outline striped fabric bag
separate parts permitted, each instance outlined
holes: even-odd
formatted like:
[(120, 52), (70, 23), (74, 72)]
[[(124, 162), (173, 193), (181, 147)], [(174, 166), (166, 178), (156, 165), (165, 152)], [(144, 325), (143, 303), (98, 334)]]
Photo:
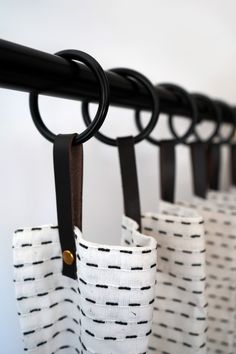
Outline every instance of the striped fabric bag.
[(133, 244), (122, 246), (110, 246), (86, 241), (83, 237), (81, 229), (82, 191), (82, 145), (72, 145), (73, 134), (67, 135), (58, 135), (54, 143), (54, 163), (57, 203), (58, 225), (44, 225), (33, 227), (26, 227), (16, 230), (13, 237), (14, 279), (20, 326), (23, 335), (24, 351), (34, 354), (88, 354), (142, 354), (147, 353), (149, 337), (151, 333), (153, 311), (155, 296), (156, 267), (157, 257), (157, 244), (155, 239), (142, 234), (138, 231), (136, 222), (124, 216), (122, 232), (126, 235), (129, 229), (129, 238), (133, 240)]
[[(35, 354), (72, 353), (97, 353), (101, 354), (120, 353), (140, 354), (147, 352), (148, 338), (151, 332), (151, 323), (153, 311), (155, 288), (156, 262), (156, 243), (154, 239), (143, 235), (136, 231), (136, 223), (124, 216), (123, 224), (129, 231), (133, 241), (137, 246), (109, 246), (85, 241), (79, 228), (75, 226), (74, 233), (76, 242), (77, 272), (77, 279), (73, 279), (62, 274), (62, 257), (59, 237), (58, 226), (50, 225), (16, 230), (14, 234), (14, 277), (19, 318), (24, 341), (24, 351)], [(126, 236), (126, 230), (122, 229)]]
[(207, 277), (206, 292), (208, 303), (208, 330), (207, 345), (209, 353), (232, 354), (236, 352), (235, 339), (236, 294), (236, 284), (235, 280), (236, 262), (236, 223), (235, 212), (224, 205), (226, 201), (221, 198), (219, 203), (216, 202), (217, 191), (214, 195), (214, 201), (205, 200), (197, 197), (193, 198), (191, 203), (182, 202), (179, 204), (190, 207), (198, 211), (203, 217), (205, 222), (206, 242), (206, 271)]
[(22, 228), (15, 231), (13, 239), (14, 278), (19, 318), (24, 344), (24, 351), (36, 354), (74, 353), (85, 354), (153, 354), (157, 353), (170, 354), (207, 354), (207, 301), (205, 288), (206, 280), (206, 260), (204, 226), (203, 219), (196, 210), (162, 202), (157, 213), (145, 213), (142, 217), (142, 229), (138, 231), (139, 225), (131, 218), (123, 215), (121, 246), (111, 246), (86, 241), (83, 236), (81, 224), (82, 196), (82, 146), (72, 145), (73, 135), (58, 135), (54, 143), (54, 161), (58, 224)]
[(207, 199), (218, 204), (219, 205), (226, 206), (227, 208), (236, 209), (236, 195), (235, 190), (233, 187), (229, 192), (211, 191), (210, 190), (207, 194)]
[[(171, 354), (185, 354), (206, 353), (207, 345), (206, 341), (207, 337), (207, 302), (205, 290), (206, 279), (205, 256), (205, 241), (203, 219), (196, 211), (168, 203), (164, 202), (160, 202), (159, 207), (159, 213), (145, 213), (142, 218), (143, 233), (153, 237), (157, 243), (157, 259), (156, 288), (152, 332), (150, 340), (149, 349), (150, 354), (160, 353)], [(135, 241), (132, 239), (130, 230), (126, 230), (127, 234), (124, 242), (133, 245)]]

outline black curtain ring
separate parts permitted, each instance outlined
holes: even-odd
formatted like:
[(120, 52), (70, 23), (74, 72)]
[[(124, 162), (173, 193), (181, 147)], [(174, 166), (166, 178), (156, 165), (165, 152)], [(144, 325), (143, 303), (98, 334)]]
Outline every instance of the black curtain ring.
[[(175, 131), (173, 124), (173, 115), (169, 114), (169, 122), (168, 120), (170, 130), (175, 139), (171, 140), (172, 141), (177, 144), (180, 143), (184, 143), (188, 136), (193, 132), (195, 125), (197, 121), (197, 107), (195, 101), (194, 101), (189, 93), (181, 87), (174, 84), (167, 83), (163, 83), (158, 85), (157, 86), (168, 90), (172, 92), (177, 95), (177, 94), (186, 99), (186, 100), (190, 107), (191, 111), (191, 113), (192, 121), (190, 126), (186, 133), (181, 137), (179, 137)], [(143, 128), (140, 115), (140, 113), (137, 109), (135, 116), (136, 125), (141, 132)], [(158, 146), (158, 144), (159, 146), (161, 141), (154, 138), (150, 136), (149, 135), (146, 139), (151, 143)]]
[(218, 105), (221, 116), (221, 123), (225, 122), (224, 121), (223, 117), (225, 114), (225, 113), (229, 115), (231, 122), (232, 120), (232, 128), (226, 138), (223, 138), (219, 128), (218, 135), (220, 139), (219, 144), (221, 145), (225, 144), (229, 144), (233, 138), (235, 133), (236, 125), (236, 116), (232, 108), (228, 104), (224, 102), (219, 100), (215, 100), (215, 103)]
[[(109, 104), (109, 83), (106, 74), (100, 65), (93, 57), (86, 53), (81, 51), (75, 50), (63, 50), (54, 54), (60, 56), (63, 58), (72, 62), (72, 66), (74, 64), (73, 60), (81, 61), (89, 67), (96, 77), (98, 81), (99, 87), (100, 99), (96, 115), (92, 122), (91, 121), (89, 125), (81, 134), (77, 134), (73, 142), (75, 144), (79, 144), (83, 143), (92, 137), (99, 129), (103, 123), (105, 119), (108, 110)], [(49, 130), (44, 123), (40, 114), (38, 104), (38, 92), (31, 92), (29, 96), (30, 112), (35, 125), (41, 134), (49, 141), (53, 142), (56, 136), (56, 135)]]
[[(221, 118), (221, 114), (219, 106), (217, 105), (215, 101), (211, 99), (207, 96), (199, 93), (191, 93), (192, 97), (198, 101), (203, 103), (206, 107), (211, 115), (215, 117), (215, 127), (213, 131), (208, 138), (204, 139), (202, 139), (200, 135), (197, 131), (195, 126), (194, 132), (195, 138), (196, 136), (198, 142), (205, 143), (209, 143), (213, 142), (214, 137), (217, 136), (222, 119)], [(202, 121), (198, 119), (198, 124)]]
[[(132, 80), (132, 83), (137, 82), (143, 85), (147, 90), (152, 98), (153, 106), (152, 114), (150, 120), (148, 124), (139, 134), (134, 137), (134, 143), (137, 143), (145, 139), (149, 135), (156, 125), (159, 117), (159, 107), (160, 107), (158, 95), (156, 93), (155, 88), (149, 79), (148, 79), (142, 74), (134, 70), (126, 68), (116, 68), (114, 69), (108, 70), (126, 78), (127, 79)], [(113, 139), (104, 135), (98, 131), (95, 135), (96, 138), (106, 144), (113, 146), (117, 146), (117, 139)], [(82, 104), (82, 112), (85, 123), (87, 126), (91, 123), (91, 119), (89, 113), (88, 106), (88, 102), (84, 101)]]
[[(186, 139), (193, 133), (195, 125), (197, 124), (198, 116), (198, 111), (197, 106), (195, 101), (187, 91), (181, 87), (175, 84), (167, 83), (161, 83), (163, 84), (158, 84), (157, 87), (163, 88), (170, 91), (181, 99), (185, 101), (189, 107), (191, 112), (191, 124), (186, 133), (179, 137), (175, 130), (173, 124), (173, 119), (174, 115), (170, 114), (169, 115), (168, 123), (169, 125), (170, 130), (172, 134), (175, 138), (174, 142), (177, 143), (175, 144), (180, 143), (184, 144), (186, 143)], [(158, 146), (159, 142), (159, 141), (151, 137), (148, 137), (147, 140)]]

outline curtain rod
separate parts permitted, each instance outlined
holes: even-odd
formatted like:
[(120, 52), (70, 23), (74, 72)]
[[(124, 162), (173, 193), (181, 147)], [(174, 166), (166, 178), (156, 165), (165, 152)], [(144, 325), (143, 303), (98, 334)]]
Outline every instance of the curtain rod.
[[(99, 98), (99, 93), (96, 79), (91, 71), (84, 65), (80, 63), (76, 63), (78, 70), (74, 70), (69, 62), (63, 58), (11, 42), (0, 39), (0, 87), (16, 90), (28, 92), (36, 90), (44, 95), (76, 100), (86, 100), (90, 102), (98, 102)], [(136, 109), (151, 110), (151, 101), (145, 89), (138, 84), (134, 86), (128, 81), (116, 74), (106, 71), (110, 85), (110, 104), (116, 106)], [(155, 88), (160, 98), (161, 112), (166, 113), (174, 113), (188, 118), (190, 113), (188, 108), (184, 102), (180, 102), (173, 94), (163, 89)], [(215, 117), (210, 116), (207, 110), (203, 105), (199, 103), (200, 119), (215, 120)], [(225, 110), (224, 119), (225, 122), (231, 122), (228, 112)]]

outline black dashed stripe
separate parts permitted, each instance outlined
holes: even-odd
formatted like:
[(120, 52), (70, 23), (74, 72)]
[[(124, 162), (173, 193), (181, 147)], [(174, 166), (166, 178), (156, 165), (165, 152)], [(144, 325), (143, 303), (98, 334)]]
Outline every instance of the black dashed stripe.
[(144, 227), (144, 230), (149, 231), (153, 231), (153, 229), (149, 227)]
[(84, 248), (87, 249), (88, 249), (88, 246), (85, 245), (79, 242), (79, 245)]
[(143, 270), (143, 267), (131, 267), (131, 270)]
[(119, 252), (121, 253), (132, 254), (133, 252), (132, 251), (124, 250), (120, 250)]
[(93, 263), (86, 263), (87, 266), (94, 267), (98, 267), (98, 265)]
[(106, 248), (100, 248), (102, 247), (98, 248), (98, 251), (105, 252), (110, 252), (110, 249)]
[(183, 235), (178, 233), (177, 233), (172, 234), (176, 237), (183, 237)]
[(43, 241), (42, 240), (41, 245), (51, 244), (53, 242), (51, 241)]
[(143, 254), (151, 253), (151, 250), (143, 250), (142, 253)]
[(104, 288), (108, 289), (108, 286), (107, 285), (97, 284), (96, 283), (96, 287), (100, 288)]
[(121, 267), (119, 266), (114, 266), (116, 265), (112, 266), (114, 265), (108, 265), (108, 268), (111, 269), (121, 269)]
[[(118, 289), (121, 290), (129, 290), (130, 292), (131, 288), (129, 287), (123, 286), (119, 286)], [(142, 290), (142, 289), (141, 288), (141, 290)]]
[(23, 232), (25, 230), (21, 229), (18, 229), (13, 232), (16, 233)]

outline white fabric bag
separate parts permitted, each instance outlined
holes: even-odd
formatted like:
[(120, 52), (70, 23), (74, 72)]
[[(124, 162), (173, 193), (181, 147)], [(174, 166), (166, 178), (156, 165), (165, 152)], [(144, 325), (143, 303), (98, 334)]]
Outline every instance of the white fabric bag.
[[(154, 310), (152, 333), (149, 346), (149, 353), (184, 354), (206, 353), (207, 315), (207, 303), (205, 291), (206, 274), (205, 267), (205, 241), (203, 220), (196, 211), (160, 201), (159, 209), (159, 213), (145, 213), (142, 218), (143, 233), (153, 236), (157, 243), (157, 259), (156, 288)], [(127, 235), (123, 242), (134, 245), (134, 241), (131, 237), (130, 230), (127, 230)]]
[(208, 323), (207, 346), (209, 353), (234, 354), (236, 349), (235, 344), (235, 326), (236, 304), (236, 284), (235, 280), (236, 262), (236, 227), (235, 212), (226, 207), (224, 209), (215, 202), (195, 197), (190, 203), (182, 202), (179, 204), (196, 209), (203, 217), (205, 222), (206, 238), (206, 272), (207, 280), (206, 293), (208, 301)]
[(236, 186), (231, 186), (229, 192), (229, 193), (233, 192), (231, 193), (236, 193)]
[(222, 205), (231, 206), (232, 206), (233, 208), (234, 204), (236, 209), (236, 195), (234, 191), (234, 189), (230, 190), (232, 191), (227, 192), (213, 191), (209, 191), (207, 194), (207, 199), (214, 202)]
[(137, 231), (138, 224), (127, 217), (123, 217), (124, 232), (129, 229), (130, 236), (136, 246), (109, 246), (84, 240), (79, 226), (81, 222), (82, 160), (81, 148), (76, 145), (72, 146), (73, 134), (58, 135), (54, 142), (54, 160), (57, 202), (58, 225), (47, 225), (32, 227), (26, 227), (16, 230), (13, 237), (14, 281), (21, 329), (24, 342), (24, 351), (36, 354), (53, 354), (57, 353), (72, 354), (76, 353), (83, 354), (91, 353), (96, 354), (143, 354), (147, 352), (148, 342), (151, 330), (155, 291), (156, 263), (157, 259), (156, 242), (152, 237), (144, 236)]
[[(110, 246), (88, 242), (83, 239), (81, 229), (74, 225), (72, 240), (75, 244), (76, 274), (71, 271), (70, 258), (73, 254), (64, 247), (67, 241), (67, 236), (62, 236), (62, 224), (66, 224), (67, 212), (64, 193), (68, 188), (58, 182), (61, 176), (56, 178), (58, 225), (44, 225), (37, 227), (26, 227), (16, 230), (13, 240), (14, 270), (15, 285), (21, 329), (23, 334), (25, 352), (52, 354), (61, 352), (67, 354), (124, 354), (164, 353), (169, 354), (205, 354), (207, 349), (206, 343), (207, 327), (207, 305), (205, 289), (206, 276), (205, 261), (205, 243), (203, 219), (196, 211), (161, 202), (159, 214), (147, 213), (142, 217), (142, 232), (137, 232), (139, 224), (124, 215), (122, 226), (122, 246)], [(72, 198), (74, 203), (78, 198), (76, 191)], [(76, 181), (81, 181), (81, 176), (76, 176)], [(60, 173), (66, 169), (56, 168)], [(81, 174), (74, 168), (73, 173)], [(81, 213), (80, 207), (77, 213)]]
[(30, 353), (41, 354), (63, 353), (68, 354), (76, 353), (123, 354), (139, 354), (147, 352), (148, 340), (151, 329), (155, 288), (156, 264), (156, 243), (153, 238), (142, 235), (136, 231), (137, 224), (124, 216), (123, 225), (129, 229), (130, 236), (139, 247), (129, 246), (124, 247), (95, 244), (84, 240), (79, 228), (75, 227), (77, 258), (77, 267), (78, 277), (77, 281), (62, 275), (62, 257), (57, 226), (50, 225), (16, 230), (13, 240), (14, 270), (14, 276), (19, 318), (24, 341), (24, 350)]

